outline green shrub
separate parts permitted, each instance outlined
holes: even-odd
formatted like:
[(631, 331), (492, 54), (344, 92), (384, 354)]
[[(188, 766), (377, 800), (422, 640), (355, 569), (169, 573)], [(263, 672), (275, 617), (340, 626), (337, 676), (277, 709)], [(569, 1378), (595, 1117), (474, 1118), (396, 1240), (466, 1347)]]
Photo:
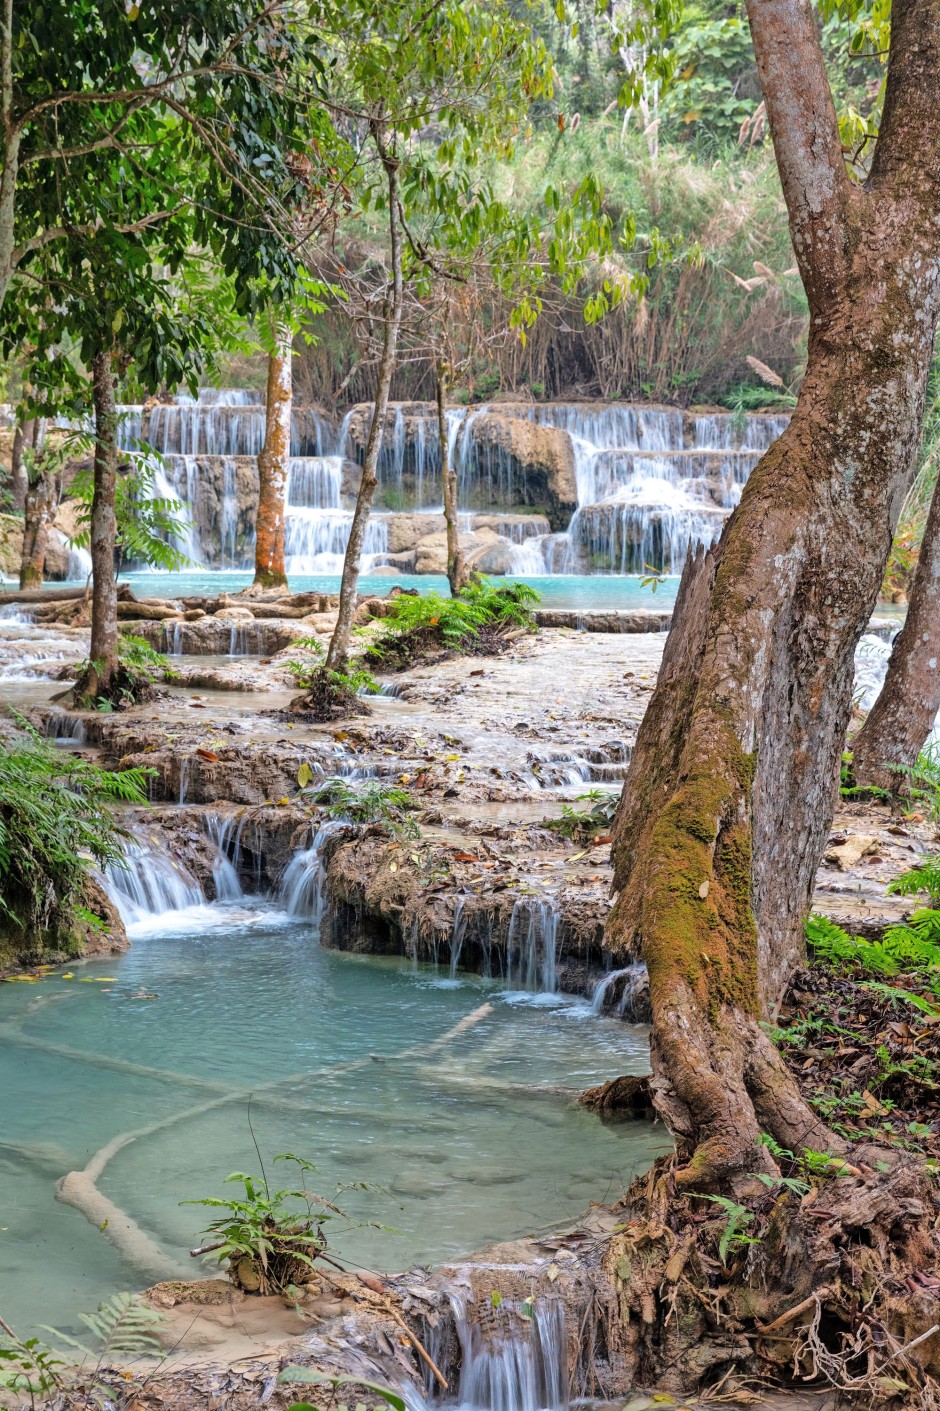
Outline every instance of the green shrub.
[(909, 923), (889, 926), (880, 940), (871, 941), (859, 936), (854, 937), (826, 917), (816, 914), (810, 915), (805, 924), (807, 939), (817, 959), (835, 968), (855, 968), (888, 976), (916, 970), (933, 970), (940, 966), (940, 910), (923, 909), (914, 913)]
[(511, 629), (535, 630), (532, 606), (540, 600), (535, 590), (523, 582), (497, 585), (482, 579), (469, 585), (457, 597), (444, 597), (434, 591), (422, 596), (403, 595), (392, 601), (381, 635), (367, 648), (366, 655), (382, 665), (402, 666), (423, 653), (442, 648), (459, 652), (487, 645), (494, 647)]
[(0, 913), (24, 930), (41, 931), (61, 922), (79, 907), (90, 865), (105, 866), (121, 856), (124, 833), (111, 806), (116, 803), (146, 803), (149, 771), (140, 769), (112, 772), (56, 748), (18, 717), (23, 737), (0, 753)]
[(358, 823), (382, 825), (393, 835), (412, 838), (421, 835), (418, 826), (410, 814), (418, 807), (407, 789), (374, 779), (355, 781), (339, 776), (334, 776), (317, 782), (308, 791), (313, 802), (324, 809), (330, 818)]
[(927, 858), (904, 872), (890, 883), (887, 890), (891, 894), (907, 896), (925, 894), (929, 897), (932, 904), (940, 904), (940, 855), (932, 858)]

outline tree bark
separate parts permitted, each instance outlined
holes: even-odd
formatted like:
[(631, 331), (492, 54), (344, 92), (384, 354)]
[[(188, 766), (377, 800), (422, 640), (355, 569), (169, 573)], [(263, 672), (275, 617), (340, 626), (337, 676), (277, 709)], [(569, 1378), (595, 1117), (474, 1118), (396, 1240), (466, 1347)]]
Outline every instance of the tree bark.
[(257, 516), (254, 585), (265, 588), (287, 587), (284, 556), (286, 504), (291, 438), (292, 384), (292, 342), (289, 328), (281, 323), (275, 330), (275, 346), (268, 360), (266, 417), (264, 445), (258, 459), (259, 497)]
[(0, 135), (2, 139), (2, 169), (0, 173), (0, 309), (3, 304), (12, 274), (15, 245), (15, 198), (21, 141), (21, 132), (16, 123), (13, 108), (13, 0), (0, 0)]
[(447, 575), (452, 596), (456, 596), (466, 584), (467, 579), (463, 557), (459, 542), (458, 513), (458, 487), (456, 470), (450, 461), (445, 405), (447, 385), (447, 374), (443, 364), (438, 363), (435, 381), (444, 511), (446, 528)]
[(61, 480), (58, 476), (41, 474), (26, 494), (24, 510), (24, 535), (20, 574), (20, 591), (42, 587), (45, 560), (50, 530), (57, 512), (61, 495)]
[(362, 553), (368, 520), (377, 483), (377, 469), (396, 358), (404, 295), (402, 267), (398, 181), (398, 161), (388, 144), (387, 132), (382, 122), (373, 121), (372, 134), (386, 175), (392, 281), (390, 294), (386, 301), (382, 350), (378, 365), (376, 395), (359, 488), (344, 560), (337, 620), (327, 653), (325, 669), (332, 672), (344, 672), (347, 661)]
[(875, 603), (899, 510), (913, 475), (940, 300), (940, 232), (935, 219), (940, 195), (940, 0), (907, 0), (895, 7), (883, 127), (867, 186), (853, 187), (846, 174), (815, 21), (806, 0), (748, 0), (748, 14), (796, 250), (811, 313), (807, 371), (790, 425), (757, 466), (717, 546), (687, 566), (657, 687), (639, 732), (614, 829), (615, 886), (619, 892), (606, 936), (612, 951), (643, 953), (650, 975), (654, 1101), (675, 1134), (684, 1164), (674, 1173), (679, 1188), (736, 1187), (770, 1165), (762, 1130), (788, 1148), (845, 1149), (802, 1101), (759, 1021), (772, 1015), (803, 946), (802, 927), (834, 809), (840, 759), (851, 706), (854, 649)]
[(901, 792), (907, 776), (922, 749), (940, 710), (940, 479), (933, 494), (915, 574), (905, 622), (894, 643), (883, 687), (860, 731), (851, 743), (855, 783)]
[(94, 484), (90, 528), (90, 548), (93, 576), (90, 657), (91, 664), (86, 685), (86, 693), (94, 697), (108, 692), (117, 669), (117, 601), (115, 563), (116, 530), (115, 489), (118, 460), (118, 423), (111, 347), (105, 347), (94, 355), (92, 368), (95, 423)]

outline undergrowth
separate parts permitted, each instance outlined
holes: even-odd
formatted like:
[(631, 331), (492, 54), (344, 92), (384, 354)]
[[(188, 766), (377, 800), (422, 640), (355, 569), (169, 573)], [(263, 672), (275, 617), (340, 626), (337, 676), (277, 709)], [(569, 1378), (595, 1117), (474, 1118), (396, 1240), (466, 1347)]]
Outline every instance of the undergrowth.
[(366, 649), (366, 658), (386, 669), (402, 669), (419, 657), (442, 650), (456, 652), (493, 652), (502, 650), (514, 630), (531, 631), (536, 627), (531, 609), (540, 599), (536, 591), (524, 583), (495, 585), (485, 578), (470, 584), (454, 597), (444, 597), (434, 591), (422, 596), (402, 595), (392, 601), (388, 614), (383, 620), (383, 631)]
[(355, 781), (337, 775), (319, 781), (309, 789), (308, 796), (333, 819), (383, 826), (391, 835), (406, 838), (414, 838), (420, 836), (420, 829), (411, 814), (418, 807), (407, 789), (375, 779)]
[(579, 809), (563, 803), (561, 817), (544, 820), (542, 826), (571, 841), (586, 841), (595, 839), (598, 835), (609, 832), (619, 803), (619, 795), (598, 790), (592, 790), (577, 796), (576, 802), (586, 801), (593, 803), (590, 809)]
[(92, 863), (102, 867), (121, 858), (124, 835), (112, 806), (118, 803), (146, 803), (148, 771), (140, 768), (111, 772), (61, 750), (38, 734), (21, 716), (16, 719), (22, 733), (0, 754), (0, 923), (4, 917), (17, 929), (33, 933), (70, 923), (73, 916), (87, 925), (102, 924), (82, 906), (84, 883)]
[(102, 664), (87, 659), (79, 664), (76, 682), (72, 693), (77, 707), (81, 709), (93, 709), (103, 713), (124, 709), (147, 700), (156, 682), (174, 679), (175, 674), (167, 657), (156, 650), (144, 639), (129, 633), (121, 633), (118, 638), (117, 667), (106, 693), (92, 694), (88, 689), (90, 674), (101, 674)]
[(164, 1350), (156, 1332), (161, 1322), (160, 1314), (135, 1293), (119, 1292), (98, 1306), (97, 1313), (78, 1315), (87, 1332), (84, 1341), (53, 1328), (42, 1328), (50, 1334), (50, 1343), (37, 1337), (20, 1338), (0, 1319), (0, 1388), (35, 1407), (37, 1402), (59, 1396), (64, 1406), (72, 1404), (71, 1398), (87, 1393), (98, 1407), (122, 1403), (120, 1384), (122, 1374), (113, 1373), (114, 1364), (145, 1358), (161, 1358)]

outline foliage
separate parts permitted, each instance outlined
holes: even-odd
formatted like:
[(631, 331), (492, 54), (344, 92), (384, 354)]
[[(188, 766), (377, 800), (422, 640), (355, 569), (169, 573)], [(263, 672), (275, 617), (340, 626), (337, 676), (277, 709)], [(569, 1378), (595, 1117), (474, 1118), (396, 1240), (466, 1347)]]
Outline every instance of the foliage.
[(476, 648), (484, 650), (498, 648), (501, 639), (512, 629), (533, 630), (535, 625), (531, 608), (540, 598), (529, 585), (520, 582), (496, 586), (488, 580), (482, 579), (469, 585), (455, 597), (445, 597), (435, 592), (420, 596), (403, 594), (391, 602), (382, 633), (366, 650), (366, 656), (385, 665), (403, 665), (416, 656), (437, 647), (459, 652)]
[(380, 825), (394, 836), (413, 838), (420, 836), (420, 829), (410, 814), (417, 806), (410, 793), (403, 788), (373, 778), (355, 782), (337, 775), (318, 782), (309, 790), (312, 801), (324, 809), (329, 817), (363, 824)]
[[(148, 566), (167, 572), (176, 572), (191, 562), (179, 546), (179, 540), (192, 528), (185, 516), (185, 507), (180, 500), (155, 494), (156, 468), (151, 458), (137, 454), (126, 472), (117, 477), (115, 485), (115, 504), (117, 565), (118, 571), (127, 564)], [(94, 490), (94, 475), (92, 469), (82, 469), (73, 479), (69, 494), (79, 505), (77, 517), (78, 531), (70, 541), (79, 548), (89, 548), (91, 515)]]
[(87, 694), (85, 684), (95, 663), (86, 659), (78, 664), (74, 696), (82, 708), (95, 709), (105, 713), (137, 704), (146, 698), (157, 681), (174, 679), (175, 674), (167, 657), (150, 646), (146, 640), (130, 633), (119, 633), (117, 669), (113, 676), (107, 695), (92, 697)]
[(727, 1197), (711, 1194), (698, 1194), (699, 1199), (707, 1200), (719, 1206), (726, 1216), (718, 1244), (718, 1253), (723, 1265), (727, 1265), (727, 1255), (749, 1245), (759, 1243), (759, 1239), (746, 1235), (744, 1231), (753, 1223), (754, 1215), (747, 1207)]
[(888, 927), (880, 941), (870, 941), (860, 936), (851, 937), (846, 931), (824, 916), (813, 914), (806, 920), (806, 936), (816, 958), (837, 969), (854, 967), (888, 976), (903, 972), (940, 967), (940, 911), (923, 909), (915, 912), (908, 923)]
[(545, 820), (543, 826), (565, 838), (586, 840), (608, 831), (612, 825), (619, 801), (619, 795), (598, 790), (592, 790), (577, 796), (577, 801), (590, 801), (593, 806), (589, 809), (578, 809), (563, 803), (561, 817)]
[(933, 742), (925, 747), (918, 756), (913, 767), (907, 774), (907, 788), (912, 801), (916, 801), (925, 807), (934, 822), (940, 821), (940, 744)]
[(56, 748), (18, 716), (22, 737), (0, 753), (0, 913), (22, 929), (41, 931), (68, 918), (81, 899), (84, 882), (92, 863), (102, 867), (122, 857), (123, 831), (112, 808), (115, 803), (146, 803), (148, 771), (139, 768), (112, 772)]
[[(155, 1332), (161, 1323), (161, 1315), (137, 1294), (120, 1291), (98, 1306), (96, 1314), (79, 1314), (79, 1320), (88, 1330), (89, 1340), (83, 1341), (54, 1328), (44, 1328), (53, 1338), (50, 1346), (36, 1337), (21, 1340), (13, 1334), (0, 1332), (0, 1387), (18, 1397), (28, 1395), (31, 1405), (56, 1393), (77, 1392), (88, 1388), (89, 1381), (96, 1400), (101, 1405), (101, 1393), (109, 1399), (113, 1394), (112, 1388), (95, 1384), (105, 1366), (132, 1359), (163, 1357), (163, 1347)], [(82, 1365), (77, 1368), (67, 1367), (65, 1358), (57, 1355), (63, 1346), (69, 1349), (70, 1362), (74, 1362), (74, 1352), (81, 1354)], [(90, 1375), (86, 1368), (89, 1363), (93, 1365)]]
[(926, 858), (891, 881), (887, 889), (890, 894), (908, 896), (926, 893), (932, 905), (940, 905), (940, 856)]
[(238, 1270), (242, 1260), (247, 1260), (257, 1274), (256, 1292), (284, 1291), (293, 1283), (305, 1282), (317, 1256), (328, 1246), (323, 1228), (332, 1219), (345, 1217), (345, 1213), (331, 1201), (306, 1189), (305, 1177), (317, 1169), (311, 1162), (290, 1153), (282, 1153), (273, 1159), (295, 1164), (302, 1184), (271, 1191), (265, 1174), (261, 1179), (239, 1171), (226, 1177), (226, 1183), (241, 1183), (244, 1197), (210, 1197), (180, 1203), (201, 1205), (224, 1212), (207, 1226), (204, 1233), (218, 1241), (216, 1252), (219, 1264), (228, 1261), (230, 1276), (245, 1285), (245, 1271)]

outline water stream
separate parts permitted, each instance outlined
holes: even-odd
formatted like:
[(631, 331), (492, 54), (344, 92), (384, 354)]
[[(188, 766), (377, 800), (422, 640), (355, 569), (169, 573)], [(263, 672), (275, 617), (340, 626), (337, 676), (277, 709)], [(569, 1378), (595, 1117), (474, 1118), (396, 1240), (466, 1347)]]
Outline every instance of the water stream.
[[(114, 1289), (139, 1287), (166, 1271), (198, 1273), (186, 1253), (202, 1229), (205, 1213), (178, 1202), (219, 1192), (228, 1171), (256, 1167), (246, 1107), (264, 1155), (292, 1149), (317, 1162), (325, 1192), (345, 1181), (377, 1181), (388, 1195), (344, 1194), (353, 1222), (333, 1235), (345, 1255), (377, 1269), (395, 1269), (463, 1254), (485, 1243), (576, 1218), (587, 1202), (617, 1192), (664, 1147), (662, 1132), (644, 1127), (606, 1128), (574, 1103), (575, 1092), (616, 1072), (646, 1069), (646, 1030), (592, 1015), (590, 1004), (557, 996), (551, 1009), (519, 1007), (506, 983), (460, 973), (445, 987), (430, 967), (338, 954), (318, 947), (316, 921), (320, 900), (318, 848), (297, 855), (282, 883), (282, 902), (243, 895), (235, 869), (239, 840), (229, 821), (209, 816), (207, 827), (220, 852), (214, 881), (220, 900), (208, 904), (198, 883), (142, 832), (127, 848), (127, 867), (112, 867), (107, 882), (133, 937), (130, 953), (52, 972), (36, 984), (0, 985), (0, 1086), (5, 1095), (1, 1153), (5, 1315), (22, 1327), (49, 1322), (65, 1328)], [(95, 1191), (131, 1221), (135, 1239), (118, 1248), (77, 1209), (55, 1200), (56, 1181), (82, 1168), (111, 1142)], [(520, 966), (527, 974), (546, 945), (550, 918), (529, 907), (519, 920)], [(467, 1385), (471, 1405), (490, 1383), (482, 1363)], [(395, 1227), (399, 1235), (360, 1228), (366, 1218)], [(520, 1352), (519, 1378), (539, 1379)], [(475, 1022), (440, 1040), (483, 1004)]]

